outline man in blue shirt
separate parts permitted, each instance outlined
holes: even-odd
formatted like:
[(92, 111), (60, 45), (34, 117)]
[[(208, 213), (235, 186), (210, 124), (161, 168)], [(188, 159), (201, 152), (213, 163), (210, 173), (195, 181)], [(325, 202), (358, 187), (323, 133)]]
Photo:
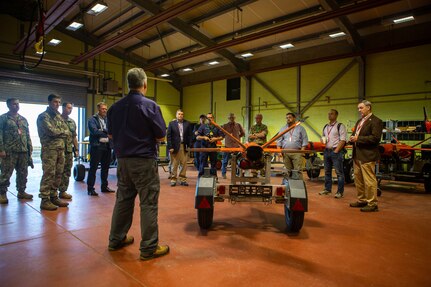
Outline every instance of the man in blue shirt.
[[(302, 126), (298, 125), (278, 139), (277, 146), (286, 149), (305, 150), (305, 148), (308, 144), (308, 138), (307, 134), (305, 130)], [(303, 157), (301, 153), (284, 153), (284, 164), (290, 176), (292, 170), (297, 171), (299, 178), (302, 179), (302, 175), (303, 163), (304, 162)], [(284, 131), (288, 128), (296, 124), (296, 115), (292, 113), (287, 113), (286, 116), (287, 124), (280, 129), (280, 133)]]
[(139, 194), (141, 212), (140, 217), (141, 230), (140, 255), (140, 260), (147, 260), (165, 255), (169, 252), (169, 245), (158, 245), (158, 199), (160, 191), (160, 183), (157, 160), (157, 144), (162, 141), (166, 135), (166, 126), (159, 106), (153, 101), (144, 97), (147, 90), (147, 76), (142, 68), (131, 68), (127, 74), (128, 85), (130, 91), (128, 95), (114, 104), (108, 111), (108, 135), (112, 139), (116, 156), (118, 160), (117, 174), (118, 180), (118, 185), (116, 202), (114, 207), (109, 238), (109, 250), (114, 251), (134, 242), (134, 238), (127, 234), (132, 224), (135, 199)]

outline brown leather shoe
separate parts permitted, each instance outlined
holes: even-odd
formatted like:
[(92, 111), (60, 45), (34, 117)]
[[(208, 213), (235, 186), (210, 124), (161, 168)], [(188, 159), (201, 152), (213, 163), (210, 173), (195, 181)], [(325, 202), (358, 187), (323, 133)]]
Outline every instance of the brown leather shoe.
[(377, 205), (373, 205), (373, 206), (368, 205), (360, 209), (362, 213), (363, 212), (374, 212), (378, 211), (378, 207)]
[(367, 202), (361, 202), (357, 201), (359, 202), (350, 203), (350, 207), (354, 207), (356, 208), (363, 207), (367, 206)]

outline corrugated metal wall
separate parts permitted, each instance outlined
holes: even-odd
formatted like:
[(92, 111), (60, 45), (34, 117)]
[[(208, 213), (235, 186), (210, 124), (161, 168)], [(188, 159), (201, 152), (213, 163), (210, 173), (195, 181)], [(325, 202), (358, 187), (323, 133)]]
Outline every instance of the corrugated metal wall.
[(9, 98), (18, 98), (23, 103), (47, 104), (47, 98), (49, 94), (54, 93), (60, 95), (62, 98), (62, 102), (66, 101), (74, 103), (75, 106), (80, 107), (86, 107), (86, 101), (88, 82), (86, 79), (61, 78), (59, 77), (43, 75), (11, 70), (0, 69), (0, 100), (5, 101)]

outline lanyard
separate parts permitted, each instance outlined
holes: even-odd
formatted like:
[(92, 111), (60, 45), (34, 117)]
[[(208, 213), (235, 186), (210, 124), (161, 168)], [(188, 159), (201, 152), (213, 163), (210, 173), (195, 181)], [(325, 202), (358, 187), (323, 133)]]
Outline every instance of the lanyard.
[(358, 125), (356, 130), (355, 135), (359, 135), (360, 132), (364, 124), (372, 114), (370, 112), (370, 114), (363, 118), (361, 122)]
[(292, 140), (294, 130), (296, 127), (296, 125), (292, 130), (288, 132), (290, 136), (289, 139), (290, 143)]
[[(327, 129), (327, 143), (329, 143), (330, 137), (331, 132), (337, 122), (337, 121), (332, 125), (328, 125), (326, 129)], [(328, 128), (330, 127), (330, 129)], [(329, 132), (328, 130), (329, 129)]]

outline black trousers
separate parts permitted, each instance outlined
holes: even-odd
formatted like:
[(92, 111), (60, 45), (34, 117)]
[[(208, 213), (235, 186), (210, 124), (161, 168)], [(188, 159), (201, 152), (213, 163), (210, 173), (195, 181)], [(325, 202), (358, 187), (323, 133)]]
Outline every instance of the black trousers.
[(108, 144), (102, 144), (99, 146), (91, 146), (90, 155), (90, 168), (88, 173), (87, 182), (87, 191), (94, 190), (94, 186), (96, 177), (96, 172), (100, 162), (101, 168), (101, 190), (105, 190), (108, 186), (108, 182), (107, 180), (109, 168), (111, 160), (111, 150)]

